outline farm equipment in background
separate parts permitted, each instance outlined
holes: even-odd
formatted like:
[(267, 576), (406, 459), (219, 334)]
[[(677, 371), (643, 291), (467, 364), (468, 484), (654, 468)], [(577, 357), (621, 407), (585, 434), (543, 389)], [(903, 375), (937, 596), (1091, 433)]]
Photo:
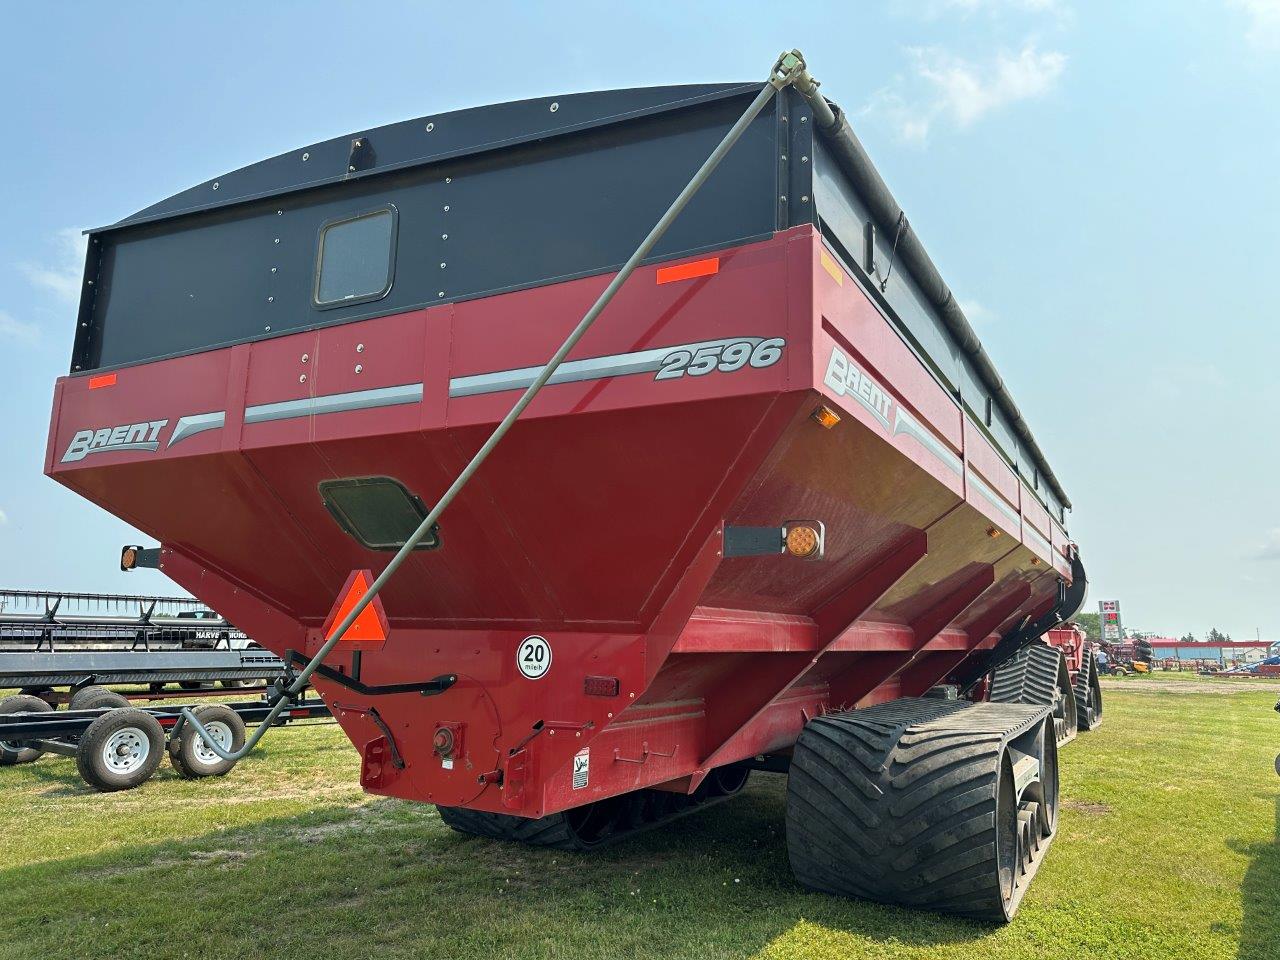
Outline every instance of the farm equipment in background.
[(1029, 644), (993, 672), (986, 695), (993, 702), (1038, 704), (1051, 707), (1054, 719), (1059, 747), (1073, 739), (1077, 732), (1093, 730), (1102, 723), (1103, 709), (1096, 654), (1082, 629), (1074, 623), (1067, 623), (1046, 632), (1041, 642)]
[[(39, 697), (22, 694), (0, 699), (0, 767), (31, 763), (47, 753), (73, 757), (84, 783), (102, 793), (136, 788), (154, 775), (167, 751), (174, 770), (186, 780), (225, 775), (236, 765), (216, 755), (190, 726), (177, 729), (182, 710), (193, 710), (220, 743), (230, 749), (244, 743), (247, 722), (264, 722), (272, 707), (265, 700), (180, 706), (131, 706), (122, 696), (99, 686), (79, 691), (67, 710), (56, 710)], [(330, 717), (330, 711), (321, 699), (295, 702), (275, 723)]]
[(839, 109), (821, 96), (798, 54), (784, 55), (764, 84), (712, 84), (565, 95), (428, 116), (312, 145), (201, 184), (107, 228), (92, 231), (70, 375), (57, 381), (46, 473), (161, 541), (155, 566), (292, 663), (279, 688), (291, 695), (310, 679), (359, 751), (366, 791), (434, 803), (455, 830), (576, 850), (591, 849), (735, 795), (753, 770), (789, 771), (786, 841), (797, 880), (815, 890), (1008, 921), (1056, 832), (1059, 719), (1050, 705), (972, 702), (957, 696), (1080, 608), (1087, 578), (1064, 525), (1069, 501), (964, 315)]
[(1116, 643), (1104, 644), (1104, 649), (1107, 655), (1107, 665), (1106, 672), (1112, 675), (1122, 676), (1132, 673), (1146, 674), (1151, 672), (1154, 659), (1152, 645), (1148, 640), (1139, 639)]

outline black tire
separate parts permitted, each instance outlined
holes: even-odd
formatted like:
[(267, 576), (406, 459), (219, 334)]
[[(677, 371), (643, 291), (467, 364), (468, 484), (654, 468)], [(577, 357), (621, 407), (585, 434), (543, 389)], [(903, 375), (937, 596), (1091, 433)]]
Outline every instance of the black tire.
[(68, 710), (75, 710), (84, 709), (83, 704), (87, 701), (103, 694), (112, 693), (107, 687), (95, 684), (86, 686), (73, 691), (68, 704)]
[(1064, 744), (1073, 739), (1078, 730), (1078, 713), (1075, 694), (1065, 662), (1060, 650), (1040, 642), (1032, 642), (995, 670), (992, 679), (989, 698), (992, 703), (1019, 703), (1051, 707), (1058, 744)]
[[(181, 735), (170, 738), (167, 749), (173, 769), (185, 780), (224, 775), (235, 766), (236, 761), (223, 759), (209, 749), (198, 732), (189, 724), (184, 724)], [(232, 709), (222, 704), (210, 704), (197, 707), (193, 712), (203, 725), (217, 736), (223, 749), (231, 751), (239, 750), (245, 743), (245, 725), (239, 715)]]
[(1095, 730), (1103, 721), (1103, 700), (1095, 654), (1090, 650), (1084, 658), (1074, 684), (1074, 695), (1076, 700), (1079, 729), (1083, 731)]
[[(54, 708), (47, 702), (38, 696), (27, 694), (18, 694), (0, 700), (0, 715), (19, 713), (36, 713), (51, 712)], [(18, 765), (33, 762), (45, 752), (37, 748), (25, 746), (15, 743), (0, 741), (0, 766)]]
[(56, 709), (58, 701), (56, 691), (50, 687), (35, 687), (31, 688), (23, 688), (19, 690), (19, 695), (27, 695), (36, 697), (44, 701), (51, 707)]
[(221, 686), (228, 689), (237, 689), (252, 686), (258, 681), (251, 679), (225, 679), (220, 681)]
[(130, 702), (122, 695), (103, 687), (91, 686), (79, 691), (77, 695), (86, 694), (78, 700), (73, 697), (68, 709), (75, 710), (89, 710), (107, 708), (113, 709), (130, 707)]
[[(794, 874), (803, 886), (822, 892), (948, 912), (1000, 923), (1011, 919), (1048, 843), (1039, 797), (1050, 790), (1056, 795), (1056, 771), (1019, 796), (1015, 794), (1017, 752), (1007, 748), (1012, 739), (1022, 750), (1039, 751), (1052, 730), (1043, 707), (913, 699), (815, 719), (805, 727), (794, 750), (788, 782), (786, 824), (788, 854)], [(1056, 752), (1041, 754), (1041, 769), (1056, 763)]]
[(153, 776), (161, 761), (165, 745), (164, 732), (156, 716), (134, 708), (121, 708), (112, 710), (95, 719), (83, 734), (77, 747), (76, 764), (82, 779), (96, 791), (110, 792), (135, 788)]

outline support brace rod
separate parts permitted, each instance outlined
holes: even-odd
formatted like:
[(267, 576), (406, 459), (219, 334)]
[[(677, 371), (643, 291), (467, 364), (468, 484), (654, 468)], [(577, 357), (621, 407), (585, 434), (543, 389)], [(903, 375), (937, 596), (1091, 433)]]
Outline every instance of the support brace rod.
[(345, 618), (338, 624), (315, 655), (284, 690), (267, 717), (239, 751), (227, 751), (213, 738), (189, 709), (183, 709), (178, 727), (185, 722), (192, 724), (210, 749), (224, 760), (238, 760), (252, 750), (290, 700), (304, 690), (310, 678), (347, 630), (393, 575), (469, 481), (642, 261), (646, 258), (739, 139), (776, 93), (793, 84), (811, 87), (814, 83), (798, 50), (780, 55), (761, 91), (690, 180), (605, 289), (482, 446)]

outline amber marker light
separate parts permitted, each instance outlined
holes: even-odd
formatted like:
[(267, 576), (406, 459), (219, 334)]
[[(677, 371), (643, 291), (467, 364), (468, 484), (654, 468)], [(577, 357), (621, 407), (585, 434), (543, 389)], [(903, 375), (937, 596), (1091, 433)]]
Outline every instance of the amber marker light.
[(987, 529), (987, 534), (990, 538), (995, 539), (999, 538), (1003, 532), (994, 526)]
[(811, 418), (821, 426), (829, 430), (841, 421), (840, 415), (826, 405), (820, 405), (811, 413)]
[(822, 524), (815, 521), (805, 521), (785, 524), (784, 545), (787, 554), (802, 559), (819, 559), (824, 551), (825, 532)]
[(137, 561), (137, 552), (138, 548), (134, 546), (127, 546), (122, 549), (120, 564), (120, 569), (127, 572), (135, 568)]

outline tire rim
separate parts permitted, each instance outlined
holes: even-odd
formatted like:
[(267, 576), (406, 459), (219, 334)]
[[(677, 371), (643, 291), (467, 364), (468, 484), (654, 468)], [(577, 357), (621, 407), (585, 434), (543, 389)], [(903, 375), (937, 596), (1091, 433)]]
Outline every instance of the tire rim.
[[(196, 761), (203, 766), (213, 766), (219, 763), (223, 759), (210, 748), (202, 737), (193, 730), (192, 734), (194, 742), (192, 751)], [(230, 751), (232, 740), (231, 730), (225, 722), (216, 720), (203, 723), (205, 728), (222, 749)]]
[(25, 748), (24, 744), (18, 742), (4, 741), (0, 741), (0, 752), (20, 753)]
[(126, 727), (112, 734), (102, 748), (101, 755), (105, 767), (114, 774), (123, 775), (131, 773), (143, 767), (150, 753), (150, 741), (143, 730), (133, 727)]

